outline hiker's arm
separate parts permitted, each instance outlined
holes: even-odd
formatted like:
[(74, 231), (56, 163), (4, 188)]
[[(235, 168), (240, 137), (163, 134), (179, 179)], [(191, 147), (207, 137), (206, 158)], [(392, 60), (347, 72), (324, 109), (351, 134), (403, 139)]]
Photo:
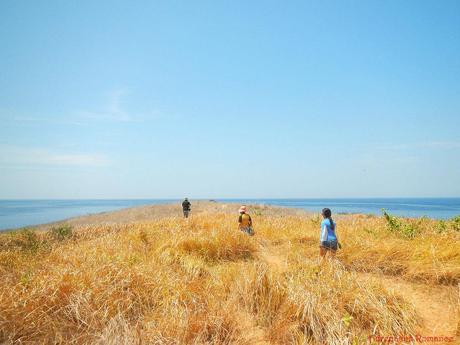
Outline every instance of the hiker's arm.
[(323, 242), (323, 241), (327, 241), (327, 227), (328, 226), (324, 225), (323, 226), (321, 233), (320, 241)]
[(252, 226), (252, 219), (248, 214), (249, 220), (249, 226)]

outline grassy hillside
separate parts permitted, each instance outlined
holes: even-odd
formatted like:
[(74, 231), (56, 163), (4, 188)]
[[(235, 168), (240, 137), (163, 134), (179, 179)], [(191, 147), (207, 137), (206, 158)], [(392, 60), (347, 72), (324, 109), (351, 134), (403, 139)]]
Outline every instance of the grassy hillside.
[(452, 292), (460, 282), (460, 220), (445, 222), (429, 220), (404, 220), (392, 217), (344, 216), (338, 218), (338, 234), (343, 246), (336, 259), (318, 263), (319, 216), (269, 211), (263, 208), (251, 208), (256, 234), (251, 238), (237, 231), (235, 215), (217, 211), (197, 213), (187, 220), (172, 216), (129, 224), (59, 227), (46, 232), (22, 231), (0, 235), (0, 343), (151, 344), (300, 344), (309, 343), (341, 344), (364, 343), (369, 335), (407, 335), (431, 331), (454, 337), (458, 323), (458, 301), (451, 300), (452, 310), (446, 311), (450, 323), (441, 331), (428, 329), (425, 320), (414, 304), (395, 289), (389, 288), (387, 279), (397, 278), (404, 282)]

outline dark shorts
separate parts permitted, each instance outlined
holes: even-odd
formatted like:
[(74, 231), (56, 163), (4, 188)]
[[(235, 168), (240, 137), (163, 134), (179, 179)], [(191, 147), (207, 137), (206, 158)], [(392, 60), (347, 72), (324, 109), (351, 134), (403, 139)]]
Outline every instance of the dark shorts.
[(251, 236), (255, 235), (254, 234), (254, 231), (252, 227), (243, 227), (241, 228), (240, 229), (240, 230), (246, 233)]
[(327, 250), (331, 250), (336, 251), (338, 247), (338, 245), (337, 241), (322, 241), (320, 245), (320, 247), (321, 247)]

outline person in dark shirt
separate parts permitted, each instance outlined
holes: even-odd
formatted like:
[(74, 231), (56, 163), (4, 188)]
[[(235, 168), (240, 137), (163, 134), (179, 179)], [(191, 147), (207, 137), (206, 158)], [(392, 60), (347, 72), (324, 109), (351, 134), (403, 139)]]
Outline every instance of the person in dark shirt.
[(188, 218), (190, 210), (191, 210), (191, 204), (188, 199), (189, 198), (185, 198), (183, 202), (182, 201), (182, 206), (184, 217), (184, 218)]

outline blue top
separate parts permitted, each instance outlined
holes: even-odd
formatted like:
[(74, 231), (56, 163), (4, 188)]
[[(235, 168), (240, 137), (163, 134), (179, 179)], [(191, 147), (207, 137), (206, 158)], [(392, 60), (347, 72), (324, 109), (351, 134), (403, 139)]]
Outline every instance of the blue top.
[(334, 227), (334, 229), (331, 228), (331, 224), (330, 220), (327, 218), (322, 220), (321, 225), (321, 231), (320, 240), (321, 242), (326, 241), (337, 241), (337, 238), (335, 233), (336, 225), (333, 221)]

